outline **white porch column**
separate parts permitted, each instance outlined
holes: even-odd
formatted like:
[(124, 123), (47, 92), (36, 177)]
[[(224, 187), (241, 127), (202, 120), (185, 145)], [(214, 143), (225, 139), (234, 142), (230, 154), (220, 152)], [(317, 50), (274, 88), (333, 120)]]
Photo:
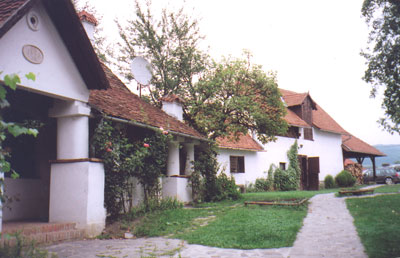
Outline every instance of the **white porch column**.
[(180, 168), (179, 155), (179, 141), (171, 141), (169, 144), (168, 152), (167, 171), (167, 176), (178, 175), (179, 175)]
[(186, 158), (185, 167), (185, 175), (191, 175), (192, 173), (192, 166), (193, 166), (192, 162), (194, 162), (194, 143), (184, 143), (184, 146), (187, 154)]
[(52, 109), (50, 109), (49, 116), (57, 118), (57, 159), (71, 159), (88, 158), (89, 142), (89, 122), (90, 108), (84, 103), (77, 101), (62, 101), (58, 100)]
[(73, 222), (77, 223), (77, 228), (84, 229), (87, 236), (93, 237), (101, 233), (105, 226), (106, 212), (104, 206), (104, 169), (103, 164), (98, 161), (94, 162), (88, 158), (89, 132), (89, 121), (90, 109), (85, 103), (77, 101), (57, 101), (54, 106), (49, 112), (49, 116), (57, 118), (57, 160), (52, 162), (51, 169), (50, 195), (49, 222)]

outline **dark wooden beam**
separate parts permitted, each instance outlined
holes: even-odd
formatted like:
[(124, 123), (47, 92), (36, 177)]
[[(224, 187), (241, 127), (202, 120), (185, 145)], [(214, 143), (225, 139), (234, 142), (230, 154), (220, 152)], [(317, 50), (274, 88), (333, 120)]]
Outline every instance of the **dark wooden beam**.
[(373, 170), (373, 176), (375, 182), (376, 179), (376, 169), (375, 160), (375, 156), (370, 156), (371, 162), (372, 160)]

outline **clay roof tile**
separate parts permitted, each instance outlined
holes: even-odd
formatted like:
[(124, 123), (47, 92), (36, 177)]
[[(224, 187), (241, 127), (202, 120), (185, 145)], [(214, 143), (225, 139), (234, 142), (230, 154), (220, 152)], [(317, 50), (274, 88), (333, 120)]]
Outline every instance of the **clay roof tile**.
[(144, 101), (135, 94), (130, 91), (119, 79), (117, 76), (112, 73), (110, 69), (103, 64), (103, 68), (110, 84), (110, 88), (106, 90), (91, 90), (90, 94), (89, 103), (92, 107), (110, 116), (123, 119), (128, 121), (132, 121), (155, 127), (161, 127), (172, 132), (180, 133), (202, 139), (206, 139), (204, 136), (188, 125), (167, 114), (158, 108)]

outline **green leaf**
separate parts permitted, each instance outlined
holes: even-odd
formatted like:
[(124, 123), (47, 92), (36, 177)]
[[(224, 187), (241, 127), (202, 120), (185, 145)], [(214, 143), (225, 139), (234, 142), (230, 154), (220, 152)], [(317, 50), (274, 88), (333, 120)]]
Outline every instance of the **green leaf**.
[(36, 79), (36, 75), (33, 73), (31, 72), (25, 75), (25, 77), (29, 80), (35, 81)]
[(11, 168), (10, 163), (4, 160), (2, 160), (0, 164), (1, 164), (1, 171), (6, 173), (10, 171)]
[(17, 85), (17, 84), (21, 82), (19, 76), (15, 74), (11, 74), (13, 75), (5, 75), (4, 79), (5, 85), (9, 87), (14, 90), (16, 89)]
[(6, 96), (6, 92), (7, 93), (5, 88), (1, 85), (0, 86), (0, 99), (3, 100), (4, 100)]
[(12, 170), (11, 178), (14, 179), (18, 179), (20, 176), (16, 171)]
[(22, 134), (26, 134), (28, 133), (28, 129), (24, 127), (18, 126), (20, 125), (10, 124), (12, 125), (8, 125), (8, 132), (11, 134), (15, 137), (17, 137)]

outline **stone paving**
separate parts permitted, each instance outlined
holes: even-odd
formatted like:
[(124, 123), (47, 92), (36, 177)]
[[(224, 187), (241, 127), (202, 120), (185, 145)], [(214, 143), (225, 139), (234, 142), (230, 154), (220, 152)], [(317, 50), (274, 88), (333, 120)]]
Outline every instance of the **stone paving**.
[(345, 205), (345, 198), (336, 198), (333, 193), (325, 194), (317, 195), (310, 199), (309, 211), (304, 221), (304, 224), (299, 233), (293, 247), (288, 247), (276, 249), (257, 249), (249, 250), (227, 249), (188, 244), (182, 240), (161, 238), (147, 238), (120, 240), (87, 240), (64, 243), (47, 247), (46, 249), (57, 254), (59, 258), (67, 257), (76, 258), (107, 257), (130, 257), (134, 258), (151, 257), (198, 258), (207, 257), (218, 258), (251, 257), (294, 258), (330, 257), (334, 258), (339, 257), (358, 257), (362, 258), (367, 257), (364, 250), (353, 223), (353, 219)]

